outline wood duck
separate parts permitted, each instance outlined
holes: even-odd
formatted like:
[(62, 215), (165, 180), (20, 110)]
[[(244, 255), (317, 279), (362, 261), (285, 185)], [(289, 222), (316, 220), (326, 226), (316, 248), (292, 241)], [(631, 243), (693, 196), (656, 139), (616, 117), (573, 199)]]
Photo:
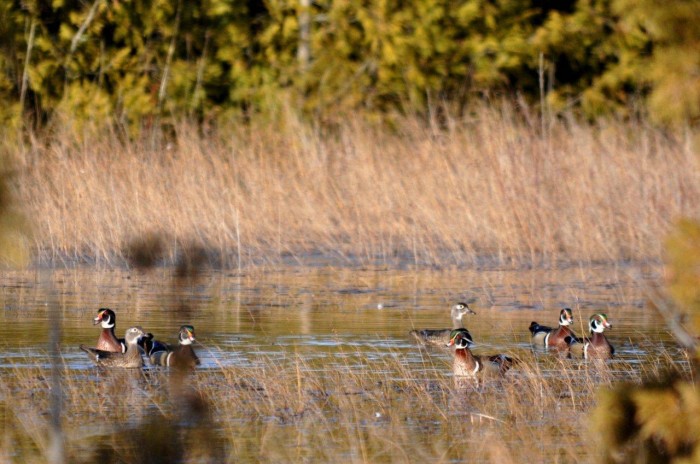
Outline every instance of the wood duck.
[(86, 352), (91, 359), (99, 366), (108, 367), (139, 368), (143, 366), (143, 361), (138, 346), (139, 339), (145, 335), (144, 331), (139, 327), (131, 327), (125, 332), (126, 350), (124, 353), (107, 351), (88, 347), (81, 344), (80, 349)]
[(461, 377), (473, 377), (496, 374), (501, 376), (515, 364), (515, 360), (503, 354), (479, 356), (473, 355), (469, 348), (473, 344), (473, 340), (467, 329), (462, 328), (451, 331), (448, 347), (454, 346), (453, 374), (456, 378)]
[(571, 308), (565, 308), (560, 311), (559, 325), (556, 329), (538, 324), (537, 322), (531, 322), (529, 329), (532, 335), (532, 344), (539, 347), (561, 349), (565, 350), (568, 349), (567, 337), (577, 337), (569, 327), (574, 322)]
[(178, 334), (179, 342), (177, 347), (163, 351), (159, 351), (155, 352), (150, 356), (150, 360), (153, 365), (167, 366), (184, 369), (191, 369), (200, 364), (199, 359), (193, 349), (192, 344), (195, 340), (195, 335), (193, 326), (189, 325), (182, 325)]
[(459, 302), (451, 307), (452, 329), (431, 329), (411, 330), (409, 333), (415, 337), (420, 342), (427, 345), (431, 345), (443, 347), (450, 341), (450, 333), (455, 329), (464, 328), (462, 317), (466, 314), (476, 314), (473, 310), (469, 308), (467, 303)]
[(603, 313), (593, 314), (589, 320), (590, 337), (581, 338), (569, 337), (569, 342), (570, 356), (581, 357), (585, 359), (609, 359), (613, 357), (614, 353), (614, 348), (609, 342), (603, 332), (607, 329), (613, 327), (609, 321), (606, 314)]
[(153, 334), (149, 332), (139, 339), (138, 346), (141, 348), (148, 359), (157, 352), (165, 351), (165, 352), (173, 350), (169, 344), (156, 340), (155, 339)]
[(122, 353), (126, 352), (127, 347), (124, 339), (118, 339), (115, 335), (116, 314), (110, 308), (100, 308), (97, 315), (94, 319), (94, 325), (101, 324), (102, 330), (96, 344), (96, 349), (104, 351)]

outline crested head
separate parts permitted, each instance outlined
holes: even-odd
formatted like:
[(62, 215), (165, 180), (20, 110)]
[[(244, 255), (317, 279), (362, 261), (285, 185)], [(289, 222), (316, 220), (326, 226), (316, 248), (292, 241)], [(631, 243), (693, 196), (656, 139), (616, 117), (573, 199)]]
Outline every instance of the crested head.
[(599, 313), (592, 316), (589, 321), (589, 325), (591, 332), (599, 333), (603, 333), (605, 329), (613, 327), (609, 321), (607, 315), (603, 313)]
[(454, 346), (458, 349), (464, 349), (468, 347), (473, 344), (472, 338), (467, 329), (462, 328), (453, 330), (450, 334), (450, 340), (447, 346)]
[(451, 312), (453, 318), (460, 320), (464, 314), (477, 314), (470, 308), (469, 308), (468, 304), (464, 302), (459, 302), (452, 306)]
[(184, 325), (180, 327), (179, 336), (179, 340), (180, 344), (184, 345), (188, 345), (192, 343), (195, 339), (194, 327), (191, 325)]
[(563, 326), (568, 326), (572, 324), (573, 322), (573, 317), (572, 310), (569, 308), (565, 308), (560, 311), (560, 313), (559, 324)]
[(100, 324), (102, 328), (108, 329), (114, 327), (116, 322), (116, 315), (111, 309), (107, 308), (99, 308), (97, 315), (94, 319), (94, 325)]
[(127, 329), (125, 333), (125, 340), (128, 345), (136, 344), (140, 338), (146, 335), (142, 328), (139, 326), (135, 326)]

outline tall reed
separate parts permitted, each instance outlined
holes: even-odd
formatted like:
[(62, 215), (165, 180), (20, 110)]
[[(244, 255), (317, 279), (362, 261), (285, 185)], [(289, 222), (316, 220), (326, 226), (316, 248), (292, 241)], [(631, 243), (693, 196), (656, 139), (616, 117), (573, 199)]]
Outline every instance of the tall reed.
[(313, 254), (352, 264), (373, 262), (454, 265), (471, 264), (484, 257), (503, 263), (553, 264), (560, 260), (656, 260), (662, 255), (662, 239), (679, 216), (700, 217), (700, 159), (688, 136), (664, 133), (641, 122), (608, 122), (591, 125), (571, 119), (554, 121), (547, 135), (541, 135), (538, 126), (507, 106), (480, 109), (465, 118), (446, 116), (438, 123), (405, 116), (390, 131), (349, 117), (342, 126), (321, 130), (288, 114), (273, 122), (199, 130), (185, 123), (176, 127), (171, 141), (154, 144), (150, 136), (138, 141), (125, 140), (116, 133), (72, 135), (68, 128), (38, 138), (17, 157), (19, 198), (34, 227), (34, 245), (42, 262), (79, 259), (118, 264), (125, 258), (125, 247), (137, 237), (158, 237), (166, 260), (172, 262), (185, 246), (198, 246), (208, 251), (208, 257), (230, 264), (274, 263), (284, 260), (306, 261)]

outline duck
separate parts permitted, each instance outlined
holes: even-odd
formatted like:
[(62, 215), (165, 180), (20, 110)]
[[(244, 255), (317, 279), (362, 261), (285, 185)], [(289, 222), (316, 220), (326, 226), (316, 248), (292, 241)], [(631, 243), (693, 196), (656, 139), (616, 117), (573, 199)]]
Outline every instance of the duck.
[(469, 307), (467, 303), (462, 302), (458, 302), (451, 307), (451, 317), (453, 325), (451, 329), (427, 329), (411, 330), (409, 333), (421, 343), (426, 345), (430, 345), (444, 347), (450, 340), (451, 331), (461, 328), (464, 328), (462, 317), (466, 314), (470, 314), (475, 315), (476, 313)]
[(103, 351), (121, 353), (125, 353), (127, 348), (126, 343), (124, 339), (118, 339), (115, 334), (116, 316), (113, 310), (106, 308), (100, 308), (94, 320), (94, 325), (101, 324), (102, 330), (96, 344), (95, 348)]
[(473, 344), (473, 340), (468, 330), (464, 328), (452, 330), (447, 347), (455, 347), (454, 351), (453, 372), (455, 378), (477, 378), (478, 376), (499, 375), (505, 374), (517, 361), (514, 359), (503, 354), (476, 356), (471, 353), (470, 348)]
[(140, 348), (149, 360), (155, 353), (163, 351), (171, 351), (172, 347), (168, 344), (155, 339), (154, 335), (149, 332), (142, 337), (140, 339), (138, 343), (139, 348)]
[(153, 365), (166, 366), (184, 369), (192, 369), (201, 363), (191, 344), (195, 341), (195, 334), (193, 325), (184, 325), (180, 327), (178, 335), (179, 345), (174, 348), (168, 347), (168, 349), (163, 351), (157, 351), (150, 355), (150, 361)]
[(534, 321), (530, 323), (529, 330), (532, 334), (531, 345), (547, 348), (553, 348), (561, 350), (567, 350), (569, 346), (567, 342), (567, 337), (577, 337), (569, 327), (574, 322), (571, 308), (564, 308), (560, 311), (559, 326), (555, 329), (547, 326), (543, 326)]
[(139, 339), (146, 334), (141, 327), (135, 326), (127, 329), (125, 333), (126, 349), (124, 353), (107, 351), (99, 349), (87, 347), (86, 345), (81, 344), (80, 349), (86, 352), (90, 358), (99, 366), (106, 367), (133, 368), (139, 368), (143, 367), (143, 361), (138, 346)]
[(611, 328), (612, 324), (608, 319), (607, 315), (603, 313), (598, 313), (591, 316), (589, 320), (590, 337), (579, 338), (569, 337), (569, 352), (571, 357), (582, 357), (585, 359), (611, 359), (614, 355), (614, 348), (607, 339), (604, 333), (605, 330)]

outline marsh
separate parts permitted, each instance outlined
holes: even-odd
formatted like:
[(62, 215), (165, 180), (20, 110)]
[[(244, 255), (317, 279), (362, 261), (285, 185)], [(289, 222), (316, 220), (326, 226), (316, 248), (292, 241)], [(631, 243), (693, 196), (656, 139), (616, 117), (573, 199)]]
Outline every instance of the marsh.
[[(47, 352), (52, 310), (60, 313), (62, 417), (66, 454), (72, 462), (89, 462), (100, 458), (141, 462), (145, 442), (152, 453), (173, 453), (171, 459), (212, 461), (296, 461), (409, 462), (417, 459), (435, 462), (481, 461), (518, 462), (527, 459), (587, 462), (596, 448), (588, 445), (587, 413), (595, 405), (597, 388), (620, 380), (639, 381), (643, 376), (670, 368), (685, 372), (689, 368), (686, 358), (646, 301), (660, 270), (652, 266), (643, 268), (622, 265), (603, 267), (573, 267), (557, 270), (487, 268), (467, 270), (399, 270), (387, 268), (285, 267), (241, 273), (211, 269), (185, 281), (169, 267), (155, 268), (146, 272), (89, 268), (11, 272), (3, 274), (1, 322), (5, 328), (0, 355), (2, 374), (3, 457), (11, 462), (45, 461), (49, 423), (50, 364)], [(182, 323), (196, 326), (198, 343), (194, 345), (202, 364), (191, 374), (177, 377), (166, 368), (147, 367), (135, 373), (100, 371), (77, 346), (96, 342), (100, 331), (92, 323), (97, 307), (111, 307), (117, 315), (117, 332), (136, 324), (172, 344)], [(450, 350), (419, 347), (409, 334), (410, 329), (449, 326), (451, 304), (466, 299), (477, 314), (463, 317), (475, 341), (474, 352), (506, 352), (523, 360), (523, 365), (509, 371), (502, 381), (467, 390), (457, 389), (452, 382)], [(608, 335), (616, 350), (616, 357), (601, 367), (579, 360), (564, 359), (530, 348), (528, 326), (531, 320), (554, 323), (562, 306), (572, 306), (576, 331), (584, 334), (589, 315), (602, 310), (616, 323)]]

